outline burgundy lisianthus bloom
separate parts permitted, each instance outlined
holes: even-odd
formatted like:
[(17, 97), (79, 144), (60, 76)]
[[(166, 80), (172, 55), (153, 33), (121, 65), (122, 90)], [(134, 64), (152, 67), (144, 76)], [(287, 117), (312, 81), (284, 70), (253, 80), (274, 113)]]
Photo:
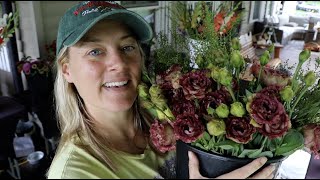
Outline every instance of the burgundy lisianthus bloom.
[[(260, 79), (266, 86), (275, 85), (282, 87), (284, 87), (290, 83), (290, 75), (286, 72), (278, 70), (265, 66), (264, 66), (260, 76)], [(258, 77), (259, 75), (260, 68), (260, 64), (254, 63), (251, 67), (251, 71), (255, 77)]]
[(273, 124), (277, 124), (281, 118), (279, 116), (286, 113), (283, 104), (278, 101), (276, 97), (265, 95), (266, 94), (257, 93), (255, 97), (253, 99), (250, 105), (250, 111), (249, 109), (250, 114), (255, 121), (259, 124), (269, 124), (269, 125)]
[(314, 155), (315, 155), (314, 158), (316, 159), (320, 159), (320, 125), (314, 124), (308, 124), (302, 129), (304, 129), (304, 133), (305, 141), (304, 140), (305, 147), (309, 148)]
[(256, 128), (252, 125), (250, 123), (250, 118), (246, 116), (242, 117), (232, 117), (234, 116), (230, 117), (226, 120), (226, 136), (227, 138), (232, 140), (235, 142), (245, 144), (252, 140), (253, 136), (253, 132), (254, 134), (256, 132)]
[(256, 129), (262, 134), (270, 138), (271, 139), (275, 138), (280, 137), (286, 133), (291, 127), (291, 122), (289, 119), (288, 115), (285, 112), (273, 118), (278, 120), (277, 121), (276, 123), (268, 124), (267, 123), (258, 125), (262, 126)]
[(172, 104), (176, 104), (176, 102), (178, 102), (186, 100), (184, 96), (183, 92), (181, 88), (177, 89), (164, 90), (162, 91), (164, 95), (168, 101), (168, 105), (170, 106)]
[(195, 114), (190, 114), (184, 113), (186, 114), (181, 114), (176, 117), (176, 120), (175, 120), (173, 125), (174, 129), (174, 133), (176, 137), (176, 139), (179, 139), (186, 143), (190, 143), (195, 141), (200, 137), (203, 135), (205, 129), (203, 124), (201, 122), (196, 116)]
[(169, 69), (162, 73), (156, 76), (156, 84), (158, 84), (161, 88), (162, 89), (166, 90), (167, 89), (177, 89), (180, 87), (179, 82), (180, 77), (181, 75), (181, 71), (182, 67), (176, 64), (174, 65), (172, 65)]
[(171, 124), (170, 124), (166, 121), (161, 121), (155, 120), (155, 121), (151, 126), (149, 131), (150, 133), (151, 140), (156, 148), (160, 151), (163, 152), (170, 151), (175, 149), (176, 140), (174, 134), (173, 128)]
[(211, 90), (211, 86), (212, 82), (210, 78), (206, 76), (207, 72), (206, 70), (196, 70), (183, 75), (180, 79), (180, 85), (181, 85), (186, 99), (191, 100), (196, 99), (200, 99), (204, 98), (206, 93)]
[(281, 100), (280, 93), (280, 92), (282, 88), (282, 87), (275, 85), (270, 85), (272, 86), (268, 86), (259, 91), (258, 93), (267, 95), (268, 96), (276, 97), (279, 101)]
[(196, 109), (195, 105), (193, 101), (185, 100), (181, 100), (179, 101), (175, 101), (173, 105), (172, 112), (173, 113), (175, 117), (179, 115), (180, 114), (186, 113), (190, 114), (194, 114), (196, 113)]
[(203, 113), (207, 114), (207, 113), (206, 109), (210, 107), (214, 109), (216, 108), (222, 103), (226, 104), (230, 104), (232, 101), (231, 95), (230, 94), (226, 89), (222, 88), (221, 89), (211, 92), (207, 93), (205, 97), (206, 98), (201, 99), (200, 104), (200, 111)]

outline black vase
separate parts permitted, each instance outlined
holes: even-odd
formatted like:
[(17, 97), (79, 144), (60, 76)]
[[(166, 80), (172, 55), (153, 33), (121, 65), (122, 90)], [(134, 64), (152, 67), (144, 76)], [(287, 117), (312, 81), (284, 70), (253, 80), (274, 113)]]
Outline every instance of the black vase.
[[(181, 141), (177, 141), (176, 150), (177, 157), (176, 166), (176, 173), (178, 179), (189, 179), (189, 169), (188, 164), (189, 160), (188, 155), (188, 151), (191, 151), (195, 153), (199, 161), (199, 167), (201, 175), (205, 177), (212, 178), (219, 176), (232, 171), (241, 167), (253, 161), (253, 159), (247, 158), (228, 157), (224, 156), (211, 152), (207, 152), (196, 147), (194, 147), (189, 144), (185, 143)], [(261, 169), (271, 164), (275, 164), (277, 169), (281, 163), (286, 157), (280, 157), (278, 158), (269, 159), (265, 165)], [(276, 174), (278, 170), (275, 170), (274, 174)]]

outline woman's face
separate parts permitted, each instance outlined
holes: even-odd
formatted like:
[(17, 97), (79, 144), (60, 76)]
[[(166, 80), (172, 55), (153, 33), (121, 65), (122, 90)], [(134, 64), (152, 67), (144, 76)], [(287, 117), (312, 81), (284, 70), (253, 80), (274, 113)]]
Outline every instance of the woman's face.
[(69, 62), (64, 64), (63, 67), (64, 76), (68, 82), (73, 83), (77, 89), (80, 95), (83, 99), (86, 107), (90, 110), (101, 110), (109, 112), (118, 112), (125, 111), (131, 108), (136, 98), (137, 94), (136, 90), (137, 86), (140, 81), (141, 67), (142, 59), (138, 44), (130, 30), (123, 24), (109, 20), (99, 21), (95, 26), (91, 28), (81, 42), (69, 48)]

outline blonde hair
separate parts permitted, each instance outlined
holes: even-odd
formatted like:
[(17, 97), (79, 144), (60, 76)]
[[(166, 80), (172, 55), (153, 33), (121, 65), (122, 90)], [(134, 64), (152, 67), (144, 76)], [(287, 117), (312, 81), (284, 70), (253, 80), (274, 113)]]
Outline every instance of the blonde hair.
[[(56, 107), (56, 113), (61, 133), (61, 137), (59, 145), (57, 149), (57, 154), (59, 153), (64, 144), (72, 139), (75, 135), (79, 137), (82, 143), (77, 145), (82, 148), (88, 152), (107, 166), (114, 170), (116, 169), (116, 166), (114, 165), (106, 152), (109, 152), (113, 150), (112, 147), (105, 138), (104, 138), (95, 131), (95, 125), (92, 119), (85, 109), (84, 103), (82, 99), (75, 88), (74, 84), (67, 82), (63, 76), (62, 69), (62, 65), (68, 62), (68, 48), (64, 47), (60, 52), (55, 63), (56, 79), (55, 77), (54, 91)], [(148, 134), (148, 130), (152, 119), (145, 113), (138, 107), (136, 98), (133, 108), (134, 118), (135, 124), (135, 128), (144, 131), (144, 133)], [(141, 69), (145, 71), (145, 67), (144, 63), (145, 59), (145, 55), (139, 43), (139, 48), (142, 60), (141, 65), (142, 65)], [(144, 118), (140, 118), (141, 115)]]

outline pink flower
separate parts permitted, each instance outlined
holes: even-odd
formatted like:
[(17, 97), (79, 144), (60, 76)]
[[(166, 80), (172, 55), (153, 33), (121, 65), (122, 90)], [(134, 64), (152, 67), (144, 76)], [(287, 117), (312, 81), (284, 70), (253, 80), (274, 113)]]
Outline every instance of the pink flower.
[(177, 139), (179, 139), (186, 143), (190, 143), (193, 142), (199, 138), (203, 134), (205, 129), (203, 125), (200, 120), (199, 121), (195, 114), (181, 114), (176, 117), (176, 119), (173, 125), (174, 129), (174, 133)]
[(163, 89), (177, 89), (180, 87), (179, 82), (179, 81), (181, 74), (181, 70), (182, 68), (178, 65), (172, 65), (170, 68), (163, 73), (159, 75), (156, 76), (156, 83)]
[(155, 122), (151, 125), (150, 130), (150, 134), (151, 140), (154, 145), (159, 151), (164, 152), (174, 150), (175, 148), (176, 139), (175, 138), (173, 128), (167, 121), (161, 121), (155, 120)]
[(31, 64), (28, 62), (22, 65), (24, 66), (22, 67), (23, 71), (26, 75), (30, 74), (31, 70)]

